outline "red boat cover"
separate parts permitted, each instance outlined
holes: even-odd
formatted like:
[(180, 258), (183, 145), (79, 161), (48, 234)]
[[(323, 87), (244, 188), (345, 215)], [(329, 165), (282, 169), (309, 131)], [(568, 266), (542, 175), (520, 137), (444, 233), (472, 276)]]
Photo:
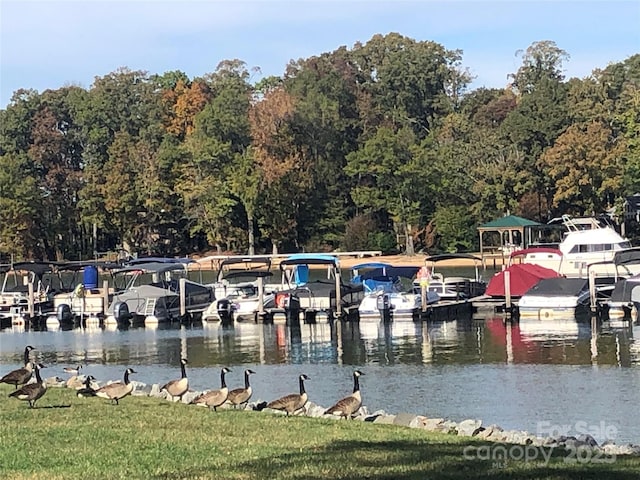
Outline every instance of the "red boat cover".
[(543, 278), (554, 278), (562, 276), (555, 271), (535, 264), (522, 263), (524, 264), (513, 264), (506, 269), (494, 275), (489, 282), (486, 289), (485, 294), (489, 296), (501, 297), (505, 297), (504, 276), (505, 271), (509, 271), (511, 280), (510, 291), (512, 297), (520, 297)]

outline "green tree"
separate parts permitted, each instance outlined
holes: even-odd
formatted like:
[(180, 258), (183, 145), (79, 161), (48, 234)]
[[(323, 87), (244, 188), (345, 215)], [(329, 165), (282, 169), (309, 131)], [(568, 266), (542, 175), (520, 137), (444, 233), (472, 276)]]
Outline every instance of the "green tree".
[(23, 258), (28, 259), (43, 253), (38, 243), (39, 227), (37, 223), (37, 213), (41, 209), (40, 202), (41, 198), (38, 188), (36, 178), (32, 177), (28, 157), (24, 154), (7, 153), (0, 156), (0, 252), (12, 255), (17, 259)]
[(387, 212), (394, 223), (396, 231), (405, 237), (406, 254), (414, 255), (413, 240), (413, 228), (420, 219), (420, 200), (419, 179), (422, 174), (421, 169), (417, 168), (414, 158), (415, 135), (411, 129), (405, 128), (395, 131), (386, 127), (380, 127), (374, 137), (364, 143), (362, 147), (347, 156), (346, 174), (359, 180), (358, 185), (352, 190), (351, 195), (356, 205), (362, 209), (362, 213)]
[(516, 52), (517, 56), (522, 56), (522, 64), (516, 73), (511, 75), (513, 82), (513, 86), (523, 95), (531, 93), (537, 89), (542, 83), (550, 80), (556, 83), (561, 83), (564, 79), (562, 71), (563, 62), (568, 60), (569, 56), (567, 52), (558, 47), (556, 43), (548, 40), (533, 42), (524, 52), (520, 50)]

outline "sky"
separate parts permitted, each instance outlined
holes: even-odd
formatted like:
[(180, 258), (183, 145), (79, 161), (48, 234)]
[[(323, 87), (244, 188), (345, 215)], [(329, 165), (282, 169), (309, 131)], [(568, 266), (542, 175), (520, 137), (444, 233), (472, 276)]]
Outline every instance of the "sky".
[(623, 60), (640, 51), (640, 0), (544, 0), (532, 1), (510, 0), (288, 0), (55, 0), (43, 1), (21, 0), (0, 0), (0, 109), (5, 108), (16, 90), (23, 88), (42, 91), (74, 84), (89, 89), (95, 78), (104, 76), (122, 67), (157, 74), (175, 70), (183, 71), (191, 78), (214, 72), (220, 61), (231, 59), (242, 59), (250, 71), (258, 67), (252, 81), (271, 75), (281, 76), (290, 61), (331, 52), (342, 46), (352, 48), (356, 42), (365, 43), (374, 35), (395, 32), (418, 41), (435, 41), (450, 50), (462, 50), (462, 64), (475, 77), (470, 88), (507, 86), (509, 74), (515, 73), (522, 62), (521, 52), (537, 41), (552, 40), (571, 57), (563, 65), (565, 78), (589, 76), (593, 70)]

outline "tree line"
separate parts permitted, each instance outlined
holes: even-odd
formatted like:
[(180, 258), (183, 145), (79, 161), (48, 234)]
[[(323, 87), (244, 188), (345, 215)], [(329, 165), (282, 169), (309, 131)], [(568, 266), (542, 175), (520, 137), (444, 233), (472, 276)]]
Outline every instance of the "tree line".
[(509, 212), (540, 222), (566, 213), (577, 215), (615, 211), (619, 215), (626, 197), (640, 191), (640, 54), (596, 70), (584, 79), (565, 79), (561, 70), (569, 55), (551, 41), (536, 42), (520, 53), (521, 64), (504, 89), (469, 88), (472, 78), (463, 64), (461, 51), (395, 34), (373, 36), (368, 42), (288, 63), (283, 75), (252, 82), (253, 70), (240, 60), (223, 60), (212, 73), (191, 79), (180, 70), (156, 74), (122, 68), (95, 80), (89, 89), (71, 85), (42, 92), (22, 89), (15, 92), (6, 109), (0, 110), (0, 253), (18, 258), (83, 259), (120, 248), (139, 254), (173, 255), (214, 250), (246, 253), (374, 249), (414, 251), (473, 251), (477, 246), (476, 226)]

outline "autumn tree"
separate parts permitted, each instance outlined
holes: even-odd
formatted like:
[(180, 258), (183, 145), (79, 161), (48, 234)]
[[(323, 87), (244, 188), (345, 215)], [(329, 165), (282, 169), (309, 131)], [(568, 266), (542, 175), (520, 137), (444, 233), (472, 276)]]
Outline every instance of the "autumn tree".
[(604, 211), (612, 206), (610, 202), (621, 189), (623, 184), (623, 164), (622, 160), (625, 147), (623, 142), (615, 141), (609, 128), (600, 122), (593, 122), (586, 124), (570, 126), (565, 133), (560, 136), (553, 147), (549, 149), (542, 155), (541, 159), (555, 184), (556, 190), (553, 199), (555, 206), (565, 213), (582, 214), (596, 214)]
[(180, 78), (173, 89), (167, 90), (163, 93), (163, 102), (168, 105), (170, 111), (167, 115), (167, 132), (181, 139), (192, 133), (195, 127), (195, 118), (203, 109), (209, 100), (210, 96), (209, 88), (204, 81), (198, 80), (191, 82), (186, 82)]
[(295, 101), (284, 89), (280, 88), (269, 92), (263, 99), (252, 106), (249, 115), (253, 148), (253, 156), (263, 182), (264, 203), (262, 207), (264, 214), (262, 229), (271, 240), (273, 252), (277, 253), (279, 246), (287, 240), (297, 244), (297, 221), (300, 204), (310, 184), (310, 174), (306, 157), (294, 141), (291, 126), (295, 110)]

